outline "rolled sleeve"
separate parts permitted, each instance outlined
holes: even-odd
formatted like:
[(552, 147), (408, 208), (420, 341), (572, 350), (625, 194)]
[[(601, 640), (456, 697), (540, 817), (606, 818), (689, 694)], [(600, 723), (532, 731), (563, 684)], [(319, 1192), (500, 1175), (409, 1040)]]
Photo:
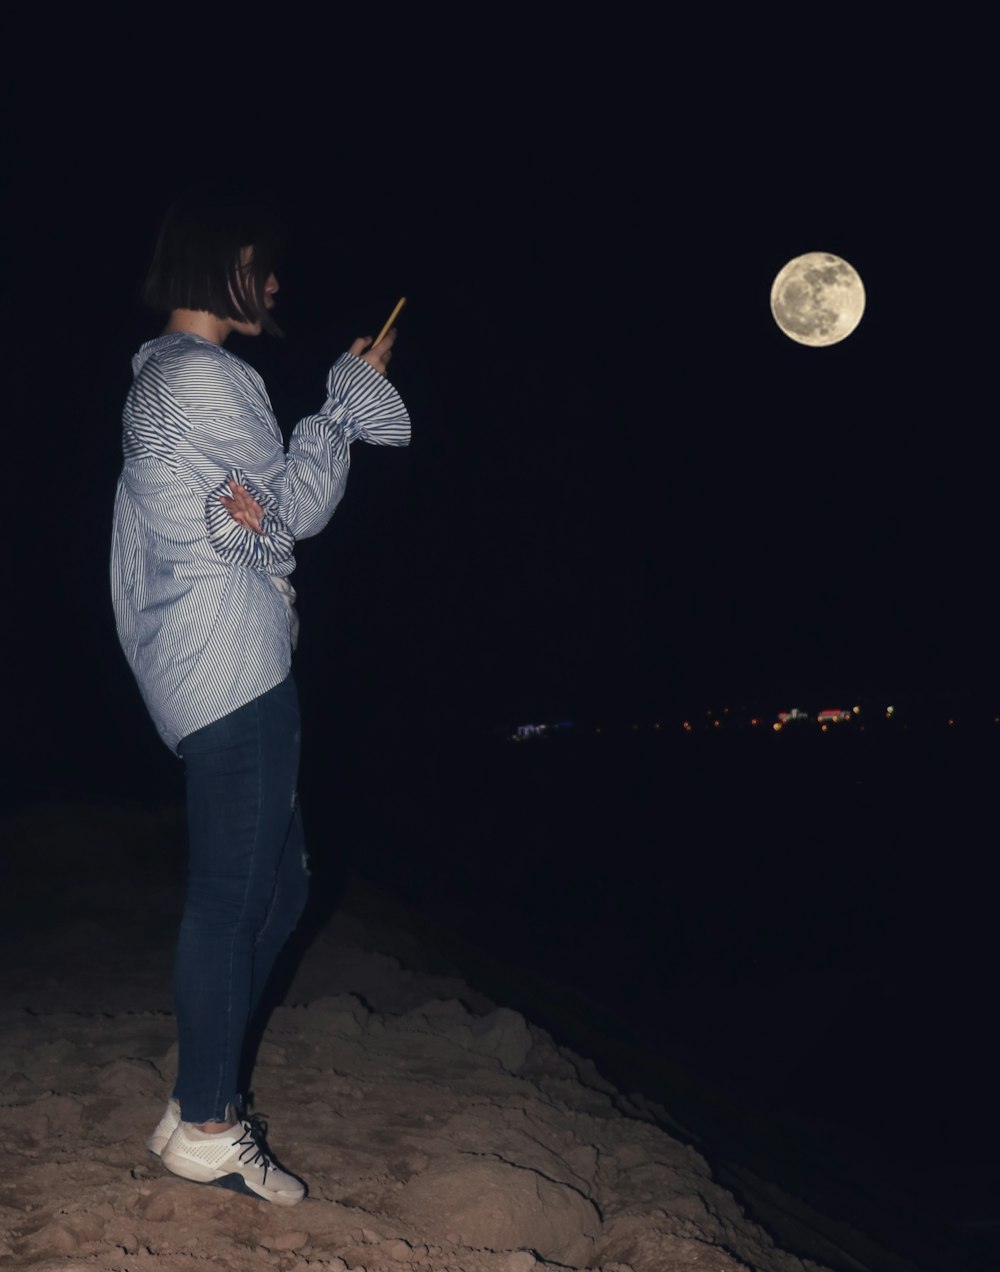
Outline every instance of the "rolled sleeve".
[[(208, 541), (220, 558), (230, 564), (270, 573), (293, 560), (295, 538), (279, 515), (275, 502), (267, 492), (250, 481), (241, 469), (233, 468), (222, 482), (209, 491), (205, 505), (205, 522)], [(221, 498), (231, 496), (230, 481), (242, 485), (264, 510), (259, 533), (236, 522)]]

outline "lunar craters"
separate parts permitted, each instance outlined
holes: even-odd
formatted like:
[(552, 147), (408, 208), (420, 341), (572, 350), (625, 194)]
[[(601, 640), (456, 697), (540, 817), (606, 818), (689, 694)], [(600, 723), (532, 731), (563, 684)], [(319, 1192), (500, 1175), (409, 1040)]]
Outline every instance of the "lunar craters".
[(787, 263), (775, 278), (771, 292), (771, 308), (775, 321), (784, 333), (799, 343), (815, 346), (825, 346), (841, 341), (854, 330), (861, 318), (865, 303), (865, 293), (860, 277), (848, 262), (832, 254), (812, 252), (795, 258)]

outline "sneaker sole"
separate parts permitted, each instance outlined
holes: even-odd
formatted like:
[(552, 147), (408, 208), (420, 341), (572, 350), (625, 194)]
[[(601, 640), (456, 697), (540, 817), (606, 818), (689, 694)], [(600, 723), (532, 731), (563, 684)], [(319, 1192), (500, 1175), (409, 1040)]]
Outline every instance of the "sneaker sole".
[(300, 1196), (259, 1191), (246, 1181), (244, 1177), (237, 1173), (229, 1173), (216, 1177), (210, 1175), (205, 1178), (198, 1178), (173, 1169), (161, 1160), (161, 1165), (174, 1176), (199, 1185), (220, 1187), (226, 1190), (258, 1199), (262, 1199), (276, 1205), (291, 1206), (301, 1203), (305, 1198), (304, 1193)]
[(297, 1197), (292, 1197), (285, 1194), (278, 1194), (257, 1192), (240, 1174), (229, 1174), (210, 1182), (216, 1186), (237, 1193), (264, 1200), (274, 1204), (285, 1206), (292, 1206), (298, 1204), (305, 1199), (305, 1195)]

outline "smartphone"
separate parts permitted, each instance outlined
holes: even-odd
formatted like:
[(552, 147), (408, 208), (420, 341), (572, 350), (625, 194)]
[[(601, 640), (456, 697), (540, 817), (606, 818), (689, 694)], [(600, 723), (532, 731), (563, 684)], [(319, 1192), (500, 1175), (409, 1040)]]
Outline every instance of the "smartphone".
[(375, 339), (370, 347), (373, 348), (384, 338), (393, 325), (406, 302), (406, 297), (401, 297), (394, 308), (388, 319)]

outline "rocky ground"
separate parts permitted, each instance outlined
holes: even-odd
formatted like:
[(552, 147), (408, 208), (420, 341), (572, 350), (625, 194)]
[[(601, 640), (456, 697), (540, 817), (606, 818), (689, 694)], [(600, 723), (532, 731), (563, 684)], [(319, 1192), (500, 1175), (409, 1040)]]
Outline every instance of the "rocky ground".
[(266, 1032), (255, 1077), (255, 1105), (269, 1119), (271, 1148), (310, 1185), (307, 1201), (291, 1209), (175, 1179), (144, 1151), (170, 1087), (176, 1056), (169, 996), (170, 953), (179, 900), (176, 810), (46, 808), (9, 817), (3, 828), (8, 851), (4, 884), (5, 976), (0, 1008), (0, 1268), (178, 1272), (190, 1269), (391, 1269), (395, 1272), (517, 1272), (546, 1267), (652, 1272), (695, 1268), (702, 1272), (818, 1272), (818, 1266), (783, 1251), (745, 1213), (694, 1148), (669, 1134), (666, 1112), (615, 1090), (595, 1068), (518, 1014), (483, 997), (456, 975), (407, 966), (406, 935), (372, 919), (372, 898), (347, 895), (313, 940)]

